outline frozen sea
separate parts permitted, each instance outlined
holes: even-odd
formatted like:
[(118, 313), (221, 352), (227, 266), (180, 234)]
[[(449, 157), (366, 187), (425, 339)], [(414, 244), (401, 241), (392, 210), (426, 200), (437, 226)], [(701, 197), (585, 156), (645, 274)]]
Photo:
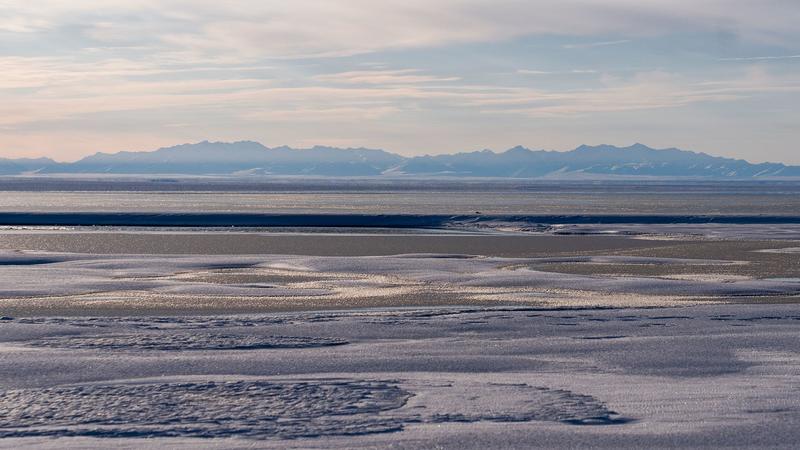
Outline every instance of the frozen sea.
[(350, 180), (129, 179), (0, 178), (0, 448), (288, 448), (795, 448), (800, 435), (800, 213), (800, 183), (781, 181), (744, 183), (686, 182), (622, 182)]
[(396, 180), (356, 179), (345, 180), (325, 179), (152, 178), (48, 178), (0, 177), (0, 212), (192, 212), (315, 214), (366, 214), (467, 215), (477, 212), (492, 215), (742, 215), (793, 216), (800, 212), (800, 181), (585, 181), (400, 179)]

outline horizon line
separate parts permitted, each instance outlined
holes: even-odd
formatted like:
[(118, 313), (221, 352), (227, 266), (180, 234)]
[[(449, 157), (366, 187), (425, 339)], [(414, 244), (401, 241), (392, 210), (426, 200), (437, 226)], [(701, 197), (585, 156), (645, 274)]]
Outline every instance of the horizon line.
[(229, 141), (204, 139), (199, 141), (178, 143), (171, 145), (165, 145), (149, 150), (132, 150), (100, 151), (82, 156), (76, 159), (62, 160), (46, 155), (22, 157), (6, 157), (0, 156), (0, 160), (26, 160), (47, 159), (60, 164), (72, 164), (97, 154), (114, 155), (124, 153), (151, 153), (162, 150), (183, 146), (189, 146), (203, 144), (223, 144), (254, 143), (262, 146), (269, 150), (282, 148), (286, 148), (295, 151), (309, 150), (320, 147), (344, 150), (370, 150), (381, 151), (405, 158), (445, 156), (489, 151), (495, 154), (502, 154), (517, 148), (522, 148), (534, 152), (548, 152), (567, 153), (575, 151), (583, 147), (593, 147), (608, 146), (623, 149), (640, 146), (657, 151), (675, 150), (737, 161), (744, 161), (750, 164), (782, 164), (789, 167), (795, 166), (795, 164), (778, 161), (771, 161), (753, 162), (748, 159), (722, 156), (704, 151), (688, 150), (675, 147), (665, 147), (659, 148), (650, 146), (637, 141), (630, 145), (598, 144), (581, 144), (573, 148), (561, 150), (556, 149), (534, 148), (519, 144), (500, 151), (488, 148), (452, 152), (430, 153), (411, 155), (383, 148), (362, 146), (356, 147), (345, 147), (317, 144), (310, 146), (296, 147), (286, 144), (275, 146), (268, 146), (257, 140), (246, 139)]

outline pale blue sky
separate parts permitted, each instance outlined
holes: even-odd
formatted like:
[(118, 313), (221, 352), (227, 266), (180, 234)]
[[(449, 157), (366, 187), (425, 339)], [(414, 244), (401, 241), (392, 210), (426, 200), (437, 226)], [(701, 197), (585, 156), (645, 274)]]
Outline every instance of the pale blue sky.
[(142, 150), (200, 140), (257, 140), (269, 146), (369, 146), (409, 155), (483, 149), (501, 150), (520, 144), (532, 148), (566, 150), (584, 143), (627, 145), (638, 141), (655, 147), (677, 147), (751, 160), (800, 163), (800, 2), (793, 0), (596, 0), (525, 1), (425, 0), (255, 1), (157, 0), (0, 1), (0, 157), (47, 156), (66, 161), (97, 151)]

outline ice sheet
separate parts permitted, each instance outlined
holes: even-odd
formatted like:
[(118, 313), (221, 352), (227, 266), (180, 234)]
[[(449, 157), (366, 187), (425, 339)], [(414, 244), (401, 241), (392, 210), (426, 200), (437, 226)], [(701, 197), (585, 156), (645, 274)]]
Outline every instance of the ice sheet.
[(800, 280), (791, 278), (773, 279), (753, 279), (745, 277), (718, 277), (683, 275), (669, 277), (647, 276), (594, 276), (540, 271), (532, 268), (560, 264), (603, 264), (651, 266), (718, 266), (722, 268), (743, 263), (738, 261), (614, 256), (584, 256), (549, 258), (503, 258), (462, 255), (406, 255), (371, 257), (323, 257), (280, 255), (246, 256), (179, 256), (85, 255), (21, 252), (0, 253), (0, 276), (4, 281), (0, 286), (0, 298), (9, 300), (69, 298), (98, 302), (103, 298), (115, 297), (127, 302), (143, 301), (149, 296), (244, 299), (270, 298), (303, 300), (315, 298), (336, 301), (386, 296), (453, 295), (467, 300), (492, 298), (502, 301), (536, 301), (537, 296), (560, 297), (566, 292), (651, 296), (661, 297), (665, 300), (676, 297), (719, 298), (771, 296), (792, 296), (800, 294)]
[(135, 447), (206, 448), (255, 447), (340, 448), (423, 447), (464, 448), (630, 447), (699, 446), (790, 447), (800, 435), (800, 399), (795, 394), (800, 381), (800, 355), (795, 348), (800, 315), (792, 305), (709, 305), (692, 307), (643, 309), (431, 308), (231, 316), (181, 317), (7, 318), (0, 322), (0, 447)]

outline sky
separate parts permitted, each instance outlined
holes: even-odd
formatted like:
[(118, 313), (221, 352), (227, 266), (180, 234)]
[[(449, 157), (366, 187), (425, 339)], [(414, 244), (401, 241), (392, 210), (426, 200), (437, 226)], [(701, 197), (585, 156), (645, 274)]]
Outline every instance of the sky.
[(800, 162), (800, 0), (259, 0), (34, 0), (0, 0), (0, 157), (48, 157), (67, 162), (98, 151), (147, 150), (186, 142), (256, 140), (265, 145), (371, 147), (411, 155), (492, 149), (501, 151), (519, 144), (534, 149), (568, 150), (583, 144), (629, 145), (637, 141), (658, 148), (675, 147), (756, 161)]

